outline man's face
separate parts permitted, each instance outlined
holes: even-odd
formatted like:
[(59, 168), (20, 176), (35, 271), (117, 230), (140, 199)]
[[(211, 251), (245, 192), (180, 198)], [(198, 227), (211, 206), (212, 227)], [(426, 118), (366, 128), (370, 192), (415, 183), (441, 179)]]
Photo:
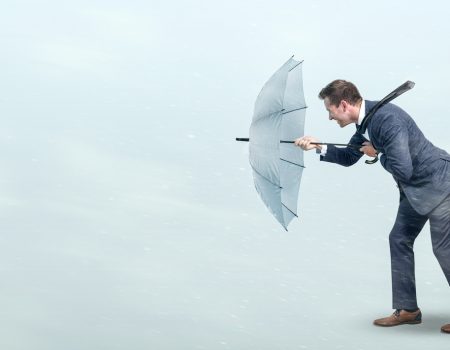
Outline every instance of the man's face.
[(349, 109), (348, 110), (349, 105), (346, 101), (342, 100), (339, 104), (338, 106), (331, 104), (328, 98), (327, 97), (324, 99), (324, 103), (325, 107), (329, 114), (329, 120), (336, 120), (340, 127), (342, 128), (346, 126), (352, 122)]

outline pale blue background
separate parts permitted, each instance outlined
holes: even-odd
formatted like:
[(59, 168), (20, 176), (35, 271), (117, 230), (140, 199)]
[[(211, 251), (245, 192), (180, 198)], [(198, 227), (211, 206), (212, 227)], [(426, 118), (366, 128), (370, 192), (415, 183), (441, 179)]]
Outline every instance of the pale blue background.
[(343, 78), (355, 82), (366, 99), (379, 99), (406, 80), (416, 81), (416, 87), (395, 102), (411, 114), (427, 136), (440, 147), (450, 150), (448, 93), (450, 77), (449, 8), (445, 1), (168, 1), (3, 1), (0, 6), (0, 117), (0, 348), (9, 350), (192, 349), (285, 349), (448, 349), (450, 337), (439, 333), (440, 325), (450, 322), (450, 290), (431, 250), (428, 225), (415, 243), (419, 302), (425, 316), (423, 325), (383, 329), (372, 327), (372, 319), (391, 313), (389, 252), (387, 238), (395, 216), (398, 197), (394, 183), (380, 165), (358, 164), (350, 169), (319, 162), (313, 151), (305, 154), (306, 167), (300, 193), (299, 219), (293, 222), (288, 233), (270, 215), (254, 191), (246, 145), (234, 141), (235, 136), (247, 137), (255, 98), (267, 78), (292, 55), (305, 60), (303, 68), (307, 111), (306, 132), (329, 142), (346, 142), (354, 128), (340, 129), (330, 121), (316, 94), (332, 79)]

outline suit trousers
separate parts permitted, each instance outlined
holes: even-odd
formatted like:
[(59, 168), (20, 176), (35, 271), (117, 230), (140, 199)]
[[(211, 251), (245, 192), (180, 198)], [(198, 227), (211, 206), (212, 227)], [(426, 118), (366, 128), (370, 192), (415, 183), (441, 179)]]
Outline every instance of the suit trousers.
[(395, 223), (389, 236), (391, 263), (393, 306), (394, 309), (415, 309), (418, 307), (417, 303), (415, 279), (413, 246), (416, 238), (428, 220), (430, 220), (430, 224), (431, 238), (433, 251), (450, 286), (450, 195), (445, 199), (427, 215), (420, 215), (413, 209), (405, 195), (401, 191), (400, 198), (400, 203)]

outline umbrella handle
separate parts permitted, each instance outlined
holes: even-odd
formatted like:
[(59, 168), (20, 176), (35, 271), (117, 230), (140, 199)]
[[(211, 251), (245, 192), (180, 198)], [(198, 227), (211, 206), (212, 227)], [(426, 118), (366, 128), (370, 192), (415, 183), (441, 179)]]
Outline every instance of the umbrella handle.
[(365, 163), (370, 165), (376, 163), (379, 159), (377, 154), (376, 157), (370, 160), (365, 160)]

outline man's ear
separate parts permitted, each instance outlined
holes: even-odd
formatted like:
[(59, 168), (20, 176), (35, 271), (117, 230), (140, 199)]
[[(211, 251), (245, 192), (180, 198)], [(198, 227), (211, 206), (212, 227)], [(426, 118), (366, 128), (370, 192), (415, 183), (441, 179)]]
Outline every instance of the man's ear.
[(341, 100), (341, 103), (343, 107), (343, 112), (347, 112), (346, 111), (348, 107), (348, 102), (344, 100)]

